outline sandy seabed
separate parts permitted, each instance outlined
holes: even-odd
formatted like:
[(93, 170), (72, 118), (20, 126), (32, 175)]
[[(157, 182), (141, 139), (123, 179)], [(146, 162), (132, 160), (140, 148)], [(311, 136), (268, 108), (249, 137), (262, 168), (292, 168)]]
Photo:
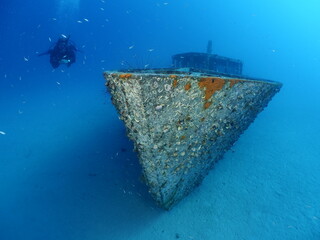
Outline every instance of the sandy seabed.
[[(1, 113), (0, 126), (0, 148), (1, 155), (0, 168), (0, 240), (106, 240), (165, 240), (169, 239), (198, 240), (222, 239), (227, 240), (273, 239), (286, 240), (300, 239), (316, 240), (320, 239), (320, 126), (320, 100), (318, 96), (310, 96), (292, 104), (295, 89), (285, 88), (275, 97), (233, 147), (215, 167), (205, 179), (201, 186), (169, 212), (157, 208), (140, 179), (140, 170), (136, 153), (132, 152), (133, 146), (126, 136), (124, 127), (111, 103), (108, 95), (105, 91), (102, 76), (76, 76), (52, 74), (41, 86), (34, 87), (30, 84), (8, 88), (7, 95), (0, 98)], [(38, 80), (33, 78), (22, 80), (31, 82)]]

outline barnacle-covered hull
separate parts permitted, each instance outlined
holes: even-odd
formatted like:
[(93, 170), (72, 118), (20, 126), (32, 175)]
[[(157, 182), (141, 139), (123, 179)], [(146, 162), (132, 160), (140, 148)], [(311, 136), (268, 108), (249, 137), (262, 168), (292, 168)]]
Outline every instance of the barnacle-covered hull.
[(152, 196), (161, 207), (169, 209), (192, 191), (195, 187), (199, 185), (217, 160), (221, 159), (224, 153), (233, 145), (240, 135), (263, 109), (271, 99), (281, 88), (281, 84), (276, 82), (241, 78), (200, 74), (181, 74), (141, 73), (105, 72), (106, 84), (112, 96), (112, 100), (126, 126), (129, 138), (133, 140), (143, 171), (144, 178)]

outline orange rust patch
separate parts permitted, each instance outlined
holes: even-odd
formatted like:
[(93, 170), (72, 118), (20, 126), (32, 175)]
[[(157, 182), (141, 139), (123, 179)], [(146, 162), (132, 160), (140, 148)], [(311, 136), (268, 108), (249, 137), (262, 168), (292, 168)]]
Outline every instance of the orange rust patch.
[(168, 77), (173, 78), (177, 78), (177, 75), (171, 75)]
[(187, 83), (185, 86), (185, 90), (187, 91), (190, 90), (191, 86), (191, 83)]
[(198, 81), (198, 85), (201, 89), (204, 88), (205, 88), (205, 100), (206, 100), (210, 99), (213, 94), (217, 91), (221, 90), (223, 87), (225, 83), (225, 80), (221, 78), (212, 77), (208, 77), (206, 78), (201, 78), (199, 82)]
[(128, 73), (124, 74), (120, 74), (119, 77), (123, 79), (132, 77), (132, 74)]
[(178, 84), (178, 83), (177, 79), (174, 79), (173, 83), (173, 87), (176, 88)]
[(204, 105), (204, 109), (205, 109), (209, 108), (212, 103), (213, 102), (205, 102)]
[(183, 137), (182, 135), (180, 139), (183, 140), (187, 137), (183, 135)]
[(237, 83), (241, 80), (238, 79), (231, 79), (230, 82), (230, 88), (231, 88)]

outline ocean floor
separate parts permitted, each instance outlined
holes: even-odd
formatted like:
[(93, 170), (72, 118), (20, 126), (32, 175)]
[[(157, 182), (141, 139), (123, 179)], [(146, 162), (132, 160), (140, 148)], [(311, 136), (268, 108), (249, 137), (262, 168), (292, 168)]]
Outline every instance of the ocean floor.
[(10, 86), (8, 79), (2, 82), (5, 90), (0, 97), (1, 116), (0, 121), (0, 172), (0, 240), (7, 240), (159, 240), (181, 239), (186, 240), (247, 240), (254, 239), (267, 240), (320, 239), (320, 125), (320, 97), (315, 94), (296, 102), (295, 89), (285, 86), (231, 149), (205, 179), (201, 186), (169, 212), (156, 207), (140, 179), (140, 169), (133, 145), (126, 137), (125, 129), (116, 112), (105, 89), (102, 74), (77, 75), (73, 72), (51, 73), (37, 80), (32, 75)]

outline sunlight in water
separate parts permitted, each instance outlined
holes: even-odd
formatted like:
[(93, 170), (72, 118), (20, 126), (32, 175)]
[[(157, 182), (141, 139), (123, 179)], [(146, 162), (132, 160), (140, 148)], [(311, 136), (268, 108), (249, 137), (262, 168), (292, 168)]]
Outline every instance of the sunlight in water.
[(76, 13), (79, 10), (80, 0), (59, 0), (58, 3), (58, 13), (59, 15), (63, 15), (65, 14), (67, 15)]

